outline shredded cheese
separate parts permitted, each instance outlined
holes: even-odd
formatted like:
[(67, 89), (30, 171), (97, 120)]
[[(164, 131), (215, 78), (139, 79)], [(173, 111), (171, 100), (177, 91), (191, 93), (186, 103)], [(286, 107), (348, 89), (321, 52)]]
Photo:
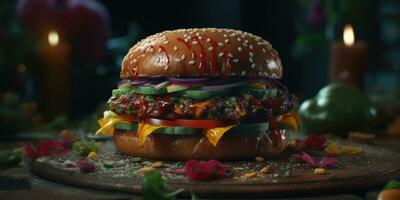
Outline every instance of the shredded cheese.
[(219, 141), (226, 132), (237, 125), (229, 125), (231, 126), (221, 127), (220, 127), (209, 129), (206, 130), (206, 136), (211, 144), (215, 146), (217, 145)]

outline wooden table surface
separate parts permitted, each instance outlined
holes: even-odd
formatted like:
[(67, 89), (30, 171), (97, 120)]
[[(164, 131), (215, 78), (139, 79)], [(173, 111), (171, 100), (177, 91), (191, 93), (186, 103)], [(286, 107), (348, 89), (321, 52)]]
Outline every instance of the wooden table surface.
[[(107, 199), (111, 200), (128, 199), (141, 199), (141, 197), (137, 195), (123, 193), (107, 192), (103, 191), (79, 188), (60, 184), (48, 181), (36, 176), (32, 175), (27, 168), (27, 167), (24, 163), (17, 167), (5, 169), (0, 169), (0, 199), (14, 200), (19, 199), (24, 199), (28, 200), (33, 199), (42, 199), (73, 200), (103, 200)], [(327, 196), (304, 197), (300, 198), (289, 198), (295, 200), (304, 200), (335, 199), (372, 199), (376, 199), (377, 192), (382, 188), (376, 188), (376, 190), (352, 194), (339, 194)], [(376, 144), (400, 153), (400, 138), (380, 138), (376, 140)], [(0, 149), (3, 149), (17, 146), (21, 144), (21, 142), (14, 141), (10, 142), (0, 141)], [(261, 199), (269, 199), (268, 197)]]

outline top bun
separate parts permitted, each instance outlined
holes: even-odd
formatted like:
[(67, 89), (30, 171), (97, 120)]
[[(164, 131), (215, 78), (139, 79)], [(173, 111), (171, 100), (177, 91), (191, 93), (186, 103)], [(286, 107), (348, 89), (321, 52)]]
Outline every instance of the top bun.
[(157, 77), (161, 76), (166, 77), (191, 76), (229, 76), (252, 77), (266, 77), (277, 79), (282, 78), (282, 68), (281, 61), (276, 50), (271, 45), (268, 41), (263, 40), (261, 37), (242, 31), (229, 29), (209, 28), (200, 28), (198, 29), (182, 29), (170, 31), (165, 31), (148, 37), (142, 40), (132, 47), (124, 58), (122, 64), (122, 69), (120, 75), (122, 79), (133, 79), (139, 77)]

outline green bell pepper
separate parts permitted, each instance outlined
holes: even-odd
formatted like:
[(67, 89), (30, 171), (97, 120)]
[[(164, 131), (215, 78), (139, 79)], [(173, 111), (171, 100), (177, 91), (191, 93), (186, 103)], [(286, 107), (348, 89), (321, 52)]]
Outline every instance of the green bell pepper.
[(372, 127), (372, 125), (376, 118), (377, 112), (370, 100), (354, 87), (343, 83), (333, 83), (322, 88), (316, 96), (303, 102), (299, 109), (300, 127), (303, 133), (308, 134), (312, 134), (335, 133), (344, 136), (346, 136), (349, 131), (365, 131)]

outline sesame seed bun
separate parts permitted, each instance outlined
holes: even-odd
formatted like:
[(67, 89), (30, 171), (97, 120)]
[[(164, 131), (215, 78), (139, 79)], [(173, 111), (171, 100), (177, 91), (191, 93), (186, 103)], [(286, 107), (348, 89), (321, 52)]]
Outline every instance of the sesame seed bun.
[(121, 79), (132, 79), (138, 77), (152, 77), (163, 76), (167, 77), (188, 76), (230, 76), (253, 77), (266, 77), (277, 79), (282, 78), (282, 68), (281, 61), (276, 50), (272, 47), (270, 43), (264, 40), (260, 37), (246, 32), (229, 29), (207, 28), (202, 28), (198, 29), (182, 29), (170, 31), (165, 31), (148, 37), (142, 40), (132, 47), (122, 61)]
[(279, 155), (285, 149), (287, 142), (287, 130), (279, 130), (279, 133), (273, 133), (235, 134), (227, 134), (222, 137), (217, 146), (213, 146), (203, 135), (177, 135), (155, 134), (149, 136), (143, 145), (139, 145), (139, 140), (135, 131), (114, 130), (113, 137), (115, 146), (120, 153), (124, 155), (160, 160), (192, 160), (190, 159), (203, 160), (215, 159), (224, 160), (234, 160), (253, 159), (258, 156), (269, 158)]

